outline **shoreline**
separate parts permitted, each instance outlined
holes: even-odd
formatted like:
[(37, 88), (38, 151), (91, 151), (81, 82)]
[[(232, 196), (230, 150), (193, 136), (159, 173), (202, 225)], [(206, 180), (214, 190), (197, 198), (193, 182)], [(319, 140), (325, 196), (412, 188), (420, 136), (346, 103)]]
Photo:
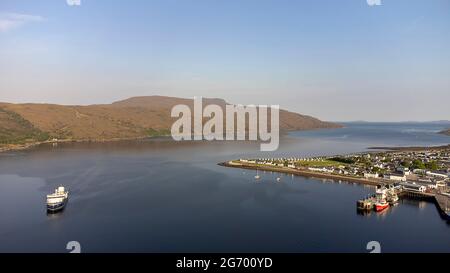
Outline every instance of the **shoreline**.
[(165, 138), (169, 139), (171, 136), (153, 136), (149, 137), (136, 137), (124, 138), (102, 139), (81, 139), (77, 140), (73, 139), (61, 140), (54, 141), (50, 140), (39, 142), (33, 142), (22, 144), (5, 144), (4, 146), (0, 146), (0, 153), (14, 151), (19, 151), (26, 150), (42, 145), (48, 144), (71, 143), (105, 143), (109, 142), (130, 141), (136, 141), (148, 139), (156, 139)]
[(430, 146), (420, 146), (400, 147), (369, 147), (366, 149), (371, 150), (385, 150), (389, 152), (404, 151), (404, 152), (413, 151), (435, 150), (443, 150), (450, 149), (450, 144), (446, 144), (448, 145)]
[[(101, 143), (123, 141), (135, 141), (149, 139), (161, 139), (159, 138), (168, 139), (172, 137), (169, 135), (160, 135), (156, 136), (149, 136), (133, 137), (123, 138), (101, 139), (66, 139), (54, 141), (53, 140), (49, 140), (38, 142), (33, 142), (22, 144), (6, 144), (0, 145), (0, 153), (11, 151), (18, 151), (25, 150), (41, 145), (45, 144), (72, 143)], [(441, 150), (450, 149), (450, 144), (446, 145), (432, 146), (419, 146), (399, 147), (379, 146), (367, 147), (367, 150), (373, 150), (368, 152), (371, 153), (377, 152), (377, 150), (384, 150), (387, 152), (397, 152), (401, 151), (405, 152), (412, 151), (437, 150)], [(314, 129), (309, 130), (315, 130), (334, 129), (336, 128), (318, 128)]]
[(339, 181), (339, 180), (344, 181), (366, 185), (375, 186), (382, 184), (387, 185), (393, 181), (368, 179), (364, 178), (352, 177), (341, 175), (332, 174), (324, 173), (320, 173), (306, 170), (294, 169), (286, 167), (276, 167), (256, 165), (254, 164), (233, 163), (229, 162), (224, 162), (218, 163), (218, 165), (226, 167), (243, 169), (260, 170), (276, 172), (280, 173), (291, 174), (306, 177), (318, 178), (329, 179)]
[(450, 136), (450, 129), (445, 129), (447, 130), (444, 130), (440, 132), (439, 133), (443, 135)]
[[(11, 151), (18, 151), (25, 150), (41, 145), (45, 144), (62, 143), (100, 143), (112, 142), (123, 141), (135, 141), (149, 139), (172, 139), (170, 135), (157, 135), (153, 136), (146, 136), (134, 137), (122, 138), (100, 139), (64, 139), (55, 141), (49, 140), (38, 142), (31, 142), (23, 144), (3, 144), (3, 147), (0, 143), (0, 153)], [(329, 127), (309, 129), (305, 129), (307, 131), (320, 130), (333, 129), (344, 128), (343, 127), (337, 127), (333, 128)], [(287, 135), (290, 130), (286, 131), (280, 131), (280, 136), (283, 135), (287, 136)], [(295, 131), (306, 131), (302, 130), (292, 130)]]

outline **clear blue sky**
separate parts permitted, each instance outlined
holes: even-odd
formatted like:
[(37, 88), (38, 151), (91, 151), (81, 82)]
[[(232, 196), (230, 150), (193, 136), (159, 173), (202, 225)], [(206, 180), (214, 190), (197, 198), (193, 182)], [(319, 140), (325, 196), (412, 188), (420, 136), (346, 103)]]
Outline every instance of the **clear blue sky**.
[(328, 120), (427, 120), (450, 119), (450, 0), (382, 0), (382, 6), (369, 6), (365, 0), (272, 0), (128, 0), (81, 0), (81, 6), (69, 6), (65, 0), (0, 0), (0, 101), (17, 102), (45, 102), (69, 104), (107, 103), (132, 96), (154, 94), (187, 97), (199, 96), (223, 98), (233, 103), (252, 104), (278, 104), (282, 107)]

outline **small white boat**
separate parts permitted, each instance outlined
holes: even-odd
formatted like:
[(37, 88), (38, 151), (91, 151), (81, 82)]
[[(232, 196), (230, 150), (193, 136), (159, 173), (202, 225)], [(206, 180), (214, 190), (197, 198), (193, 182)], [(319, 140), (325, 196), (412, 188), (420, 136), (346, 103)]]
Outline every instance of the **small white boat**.
[(69, 193), (70, 192), (66, 191), (64, 187), (61, 186), (56, 189), (54, 193), (47, 195), (47, 202), (46, 200), (47, 207), (47, 211), (50, 212), (57, 212), (63, 210), (68, 201), (68, 197)]
[(260, 177), (258, 173), (258, 169), (256, 172), (256, 175), (254, 177), (257, 181), (258, 179), (259, 181)]
[(279, 177), (277, 177), (276, 181), (279, 182), (281, 181), (281, 178)]

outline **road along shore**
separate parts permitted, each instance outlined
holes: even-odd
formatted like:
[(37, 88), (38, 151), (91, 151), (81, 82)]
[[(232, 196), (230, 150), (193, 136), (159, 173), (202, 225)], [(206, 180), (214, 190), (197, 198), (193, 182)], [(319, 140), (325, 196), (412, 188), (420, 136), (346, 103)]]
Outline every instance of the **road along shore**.
[(327, 173), (323, 173), (315, 172), (304, 169), (296, 169), (285, 167), (268, 166), (256, 164), (228, 161), (220, 163), (217, 165), (228, 167), (246, 169), (259, 170), (276, 172), (296, 175), (300, 176), (326, 179), (330, 179), (338, 181), (344, 181), (373, 186), (382, 185), (386, 185), (392, 183), (392, 181), (385, 180), (381, 179), (370, 179), (341, 175)]

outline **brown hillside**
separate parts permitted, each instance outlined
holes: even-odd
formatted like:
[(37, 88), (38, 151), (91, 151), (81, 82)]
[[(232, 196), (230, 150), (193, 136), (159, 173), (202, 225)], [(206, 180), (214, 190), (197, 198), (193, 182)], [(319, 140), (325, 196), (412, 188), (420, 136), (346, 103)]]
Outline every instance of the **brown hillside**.
[[(52, 138), (80, 140), (109, 140), (121, 138), (135, 138), (158, 135), (168, 134), (171, 126), (174, 121), (170, 116), (170, 111), (174, 105), (181, 104), (192, 105), (194, 100), (190, 99), (157, 96), (135, 97), (105, 105), (71, 106), (48, 104), (0, 104), (1, 109), (15, 115), (28, 123), (25, 131), (34, 130), (34, 134), (41, 133), (48, 133), (48, 137)], [(281, 110), (280, 115), (280, 130), (303, 130), (325, 128), (336, 128), (341, 126), (333, 123), (323, 122), (315, 118)], [(4, 131), (11, 127), (11, 118), (4, 114), (0, 114), (0, 128)], [(211, 104), (226, 105), (225, 101), (221, 99), (204, 99), (203, 105)], [(20, 126), (16, 130), (16, 136), (24, 133)]]
[(9, 111), (5, 109), (0, 106), (0, 145), (5, 144), (20, 143), (24, 143), (28, 141), (41, 140), (46, 140), (49, 136), (33, 126), (30, 122), (22, 118), (21, 116), (14, 112)]

